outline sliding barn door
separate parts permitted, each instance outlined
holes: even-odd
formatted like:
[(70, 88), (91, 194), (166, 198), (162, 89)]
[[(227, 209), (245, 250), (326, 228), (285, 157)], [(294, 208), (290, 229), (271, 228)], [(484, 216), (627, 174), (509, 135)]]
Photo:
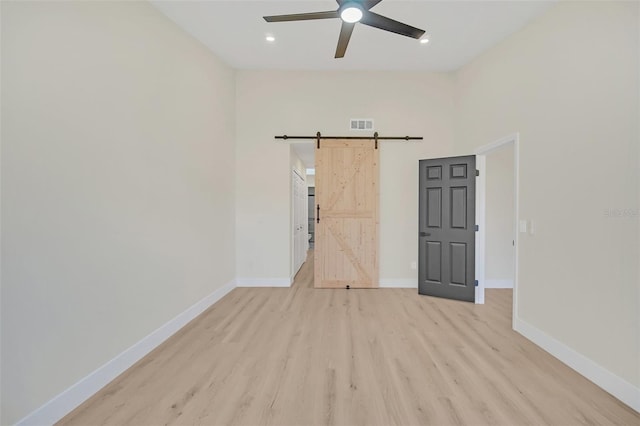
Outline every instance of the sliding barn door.
[(315, 245), (315, 271), (314, 284), (316, 288), (378, 288), (378, 237), (379, 151), (372, 140), (321, 140), (315, 156), (316, 166), (315, 200), (316, 204)]

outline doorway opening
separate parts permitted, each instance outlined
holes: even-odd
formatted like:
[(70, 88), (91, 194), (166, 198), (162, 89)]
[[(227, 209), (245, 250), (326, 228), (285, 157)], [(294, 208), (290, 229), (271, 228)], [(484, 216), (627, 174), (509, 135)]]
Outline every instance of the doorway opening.
[(480, 173), (476, 185), (476, 218), (479, 229), (476, 236), (476, 275), (478, 282), (476, 289), (476, 303), (485, 303), (485, 288), (513, 288), (513, 318), (517, 318), (518, 236), (517, 232), (518, 210), (518, 190), (519, 136), (517, 133), (505, 137), (476, 149), (476, 166)]
[(291, 215), (290, 240), (290, 246), (291, 284), (303, 269), (309, 258), (309, 250), (313, 248), (314, 238), (314, 229), (313, 222), (314, 218), (313, 209), (309, 207), (314, 198), (315, 171), (314, 167), (315, 161), (315, 145), (310, 141), (296, 142), (290, 144), (290, 167), (291, 171), (290, 194)]

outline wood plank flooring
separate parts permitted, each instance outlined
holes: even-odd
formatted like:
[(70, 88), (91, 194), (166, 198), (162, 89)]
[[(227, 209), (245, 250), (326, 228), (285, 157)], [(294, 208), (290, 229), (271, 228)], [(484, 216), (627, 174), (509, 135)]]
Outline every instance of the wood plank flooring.
[(412, 289), (340, 290), (313, 289), (313, 260), (306, 261), (291, 288), (237, 288), (170, 339), (62, 420), (60, 425), (428, 425), (518, 425), (541, 424), (554, 425), (605, 424), (640, 425), (640, 415), (515, 332), (511, 330), (511, 290), (487, 290), (486, 306), (420, 296)]

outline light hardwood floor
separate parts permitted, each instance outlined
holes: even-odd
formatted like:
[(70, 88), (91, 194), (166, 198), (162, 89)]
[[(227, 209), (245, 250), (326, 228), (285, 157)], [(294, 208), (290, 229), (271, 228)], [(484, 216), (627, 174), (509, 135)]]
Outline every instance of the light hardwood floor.
[(488, 290), (486, 306), (421, 296), (414, 289), (339, 290), (313, 289), (313, 261), (306, 261), (292, 288), (239, 288), (235, 290), (62, 420), (63, 425), (129, 424), (134, 425), (410, 425), (489, 424), (512, 425), (537, 424), (560, 425), (597, 424), (640, 425), (640, 415), (511, 330), (511, 290)]

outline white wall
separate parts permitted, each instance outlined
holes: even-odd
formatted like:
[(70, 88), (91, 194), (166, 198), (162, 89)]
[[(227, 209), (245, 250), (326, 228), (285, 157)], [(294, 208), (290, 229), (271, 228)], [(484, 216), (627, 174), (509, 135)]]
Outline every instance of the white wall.
[(486, 154), (486, 215), (485, 219), (486, 233), (485, 287), (513, 287), (514, 261), (514, 158), (514, 149), (513, 144), (508, 144)]
[(308, 175), (306, 176), (307, 186), (310, 187), (315, 187), (315, 175)]
[(2, 359), (2, 424), (14, 423), (234, 277), (234, 73), (146, 2), (74, 2), (2, 2), (2, 303), (1, 307)]
[[(637, 2), (560, 2), (546, 14), (462, 68), (458, 75), (456, 90), (456, 153), (462, 154), (516, 131), (520, 132), (520, 218), (534, 221), (534, 235), (519, 234), (519, 266), (517, 298), (519, 320), (536, 328), (636, 388), (640, 385), (640, 334), (639, 219), (637, 214), (639, 205), (639, 31)], [(610, 216), (617, 210), (636, 213), (620, 217)]]
[(319, 130), (325, 135), (363, 134), (349, 131), (349, 119), (355, 117), (373, 117), (379, 134), (386, 136), (424, 136), (423, 142), (381, 142), (380, 191), (380, 281), (391, 281), (417, 286), (417, 271), (410, 269), (410, 262), (417, 261), (417, 167), (419, 159), (446, 156), (452, 153), (453, 133), (453, 95), (452, 76), (445, 74), (387, 72), (320, 72), (238, 71), (237, 76), (237, 169), (241, 170), (236, 179), (237, 241), (237, 272), (239, 277), (286, 280), (290, 271), (289, 244), (289, 144), (274, 140), (275, 135), (314, 135)]

